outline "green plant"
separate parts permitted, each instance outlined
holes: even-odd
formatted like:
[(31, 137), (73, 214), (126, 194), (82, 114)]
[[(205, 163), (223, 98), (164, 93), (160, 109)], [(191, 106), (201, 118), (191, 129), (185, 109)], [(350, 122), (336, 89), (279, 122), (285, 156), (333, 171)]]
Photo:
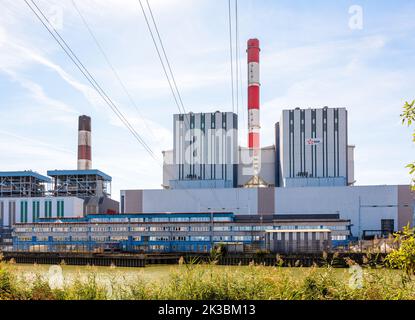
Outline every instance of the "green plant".
[(415, 228), (411, 229), (408, 222), (408, 225), (402, 229), (403, 231), (395, 234), (395, 241), (399, 243), (399, 248), (394, 250), (388, 254), (385, 260), (388, 266), (399, 269), (404, 270), (407, 275), (411, 275), (415, 274)]
[[(407, 123), (407, 126), (411, 126), (414, 121), (415, 123), (415, 101), (414, 99), (411, 103), (405, 102), (403, 109), (403, 113), (401, 115), (402, 122), (403, 124)], [(411, 163), (406, 166), (409, 170), (409, 174), (412, 175), (412, 189), (415, 190), (415, 162)], [(414, 130), (412, 137), (412, 141), (415, 142), (415, 132)]]

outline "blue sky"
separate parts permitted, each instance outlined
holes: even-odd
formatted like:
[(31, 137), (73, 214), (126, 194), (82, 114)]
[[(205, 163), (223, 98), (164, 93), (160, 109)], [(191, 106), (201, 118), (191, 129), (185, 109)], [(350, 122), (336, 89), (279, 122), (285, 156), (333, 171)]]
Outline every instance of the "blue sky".
[[(358, 184), (408, 184), (410, 179), (405, 165), (415, 159), (410, 129), (402, 126), (399, 117), (404, 101), (415, 99), (414, 83), (415, 65), (415, 1), (280, 1), (239, 0), (240, 51), (243, 93), (242, 101), (246, 102), (246, 82), (245, 47), (247, 38), (256, 37), (261, 40), (261, 89), (262, 145), (274, 144), (273, 129), (282, 109), (300, 107), (346, 107), (349, 112), (349, 143), (355, 145), (355, 173)], [(133, 188), (159, 188), (162, 181), (162, 167), (150, 157), (103, 103), (28, 8), (23, 1), (0, 0), (0, 171), (30, 169), (43, 173), (51, 169), (71, 169), (76, 167), (77, 117), (81, 114), (91, 115), (93, 123), (93, 166), (113, 176), (113, 197), (119, 199), (119, 190)], [(139, 112), (131, 104), (89, 35), (70, 0), (37, 0), (37, 4), (51, 18), (62, 12), (62, 27), (59, 31), (91, 72), (128, 117), (136, 129), (158, 155), (172, 146), (172, 114), (178, 112), (159, 62), (137, 0), (75, 0), (137, 105)], [(219, 110), (231, 111), (227, 0), (150, 0), (187, 111), (204, 112)], [(363, 29), (349, 28), (349, 7), (358, 4), (363, 10)], [(240, 106), (240, 144), (246, 144), (246, 104)]]

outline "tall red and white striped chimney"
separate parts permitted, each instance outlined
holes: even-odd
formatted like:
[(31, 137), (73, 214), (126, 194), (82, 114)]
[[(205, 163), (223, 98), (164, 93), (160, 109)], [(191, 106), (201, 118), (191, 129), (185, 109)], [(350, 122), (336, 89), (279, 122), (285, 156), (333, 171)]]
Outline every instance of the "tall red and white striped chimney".
[(253, 158), (254, 175), (258, 175), (258, 155), (260, 148), (260, 111), (259, 113), (260, 105), (260, 70), (259, 66), (260, 48), (260, 44), (258, 39), (249, 39), (247, 43), (248, 76), (248, 148), (253, 150)]
[(78, 159), (77, 166), (78, 170), (87, 170), (92, 169), (91, 148), (91, 118), (87, 116), (83, 115), (79, 116), (78, 137)]

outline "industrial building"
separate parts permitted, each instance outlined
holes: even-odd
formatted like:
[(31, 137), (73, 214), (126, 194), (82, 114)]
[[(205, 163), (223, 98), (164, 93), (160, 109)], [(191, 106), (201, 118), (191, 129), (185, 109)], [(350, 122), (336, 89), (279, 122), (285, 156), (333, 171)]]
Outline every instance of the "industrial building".
[(101, 171), (91, 169), (92, 164), (91, 155), (91, 119), (86, 116), (80, 116), (78, 131), (78, 170), (56, 170), (48, 171), (47, 176), (31, 171), (0, 172), (0, 244), (10, 244), (14, 223), (33, 223), (43, 218), (56, 218), (81, 217), (87, 214), (114, 214), (119, 212), (119, 202), (111, 199), (111, 177)]
[[(341, 186), (333, 187), (245, 188), (205, 189), (170, 190), (121, 190), (121, 213), (187, 212), (202, 212), (211, 210), (220, 211), (231, 211), (238, 215), (251, 215), (256, 214), (262, 216), (276, 214), (280, 215), (289, 214), (340, 214), (341, 219), (351, 219), (352, 226), (351, 230), (354, 237), (362, 237), (364, 231), (368, 232), (370, 230), (380, 235), (384, 231), (397, 231), (407, 224), (413, 224), (413, 206), (414, 196), (408, 185), (391, 186)], [(388, 225), (392, 227), (385, 228)]]
[[(301, 235), (329, 230), (330, 238), (326, 244), (325, 249), (331, 249), (331, 243), (335, 246), (346, 244), (350, 236), (350, 221), (339, 219), (339, 215), (291, 215), (287, 216), (273, 215), (261, 218), (257, 215), (240, 217), (230, 212), (203, 212), (199, 213), (171, 213), (100, 215), (90, 215), (80, 218), (65, 218), (60, 220), (47, 218), (41, 219), (35, 223), (16, 223), (13, 240), (14, 250), (37, 251), (94, 251), (113, 250), (129, 252), (209, 252), (211, 248), (219, 243), (248, 252), (265, 249), (265, 234), (271, 230), (277, 230), (281, 233), (292, 233), (294, 229)], [(315, 242), (307, 251), (317, 249)]]
[(265, 230), (265, 246), (270, 252), (287, 253), (317, 253), (325, 251), (327, 252), (331, 250), (332, 244), (331, 229), (304, 229), (302, 230)]
[[(13, 247), (23, 250), (68, 250), (91, 251), (109, 248), (131, 252), (206, 252), (219, 243), (245, 250), (267, 249), (274, 252), (314, 252), (328, 249), (367, 236), (384, 236), (400, 229), (409, 223), (413, 226), (415, 195), (408, 185), (357, 186), (354, 171), (354, 146), (348, 142), (348, 116), (346, 108), (299, 108), (283, 110), (280, 119), (268, 119), (275, 128), (274, 145), (260, 147), (260, 113), (259, 40), (250, 39), (247, 50), (248, 74), (248, 146), (238, 145), (238, 115), (231, 112), (195, 113), (173, 115), (173, 150), (163, 151), (163, 188), (155, 190), (121, 190), (118, 215), (118, 202), (111, 199), (111, 178), (101, 171), (92, 169), (91, 154), (91, 123), (89, 117), (83, 116), (79, 118), (78, 149), (78, 170), (60, 170), (48, 171), (49, 177), (32, 176), (29, 184), (18, 175), (6, 177), (0, 186), (0, 193), (6, 195), (0, 199), (3, 225), (7, 226), (8, 237), (13, 237)], [(9, 215), (10, 210), (17, 210), (17, 218)], [(52, 216), (48, 203), (52, 198)], [(27, 186), (21, 191), (19, 185)], [(44, 187), (49, 183), (51, 188)]]
[(236, 166), (238, 153), (237, 124), (237, 114), (230, 112), (226, 112), (222, 113), (218, 111), (214, 113), (182, 114), (175, 114), (173, 118), (174, 141), (173, 146), (173, 150), (164, 152), (164, 157), (163, 184), (164, 188), (178, 189), (197, 188), (230, 188), (237, 187), (237, 173)]
[[(120, 199), (120, 213), (185, 212), (230, 211), (239, 216), (256, 214), (260, 216), (300, 214), (339, 214), (340, 218), (351, 220), (351, 231), (354, 238), (361, 238), (368, 234), (381, 236), (398, 230), (409, 223), (413, 226), (415, 195), (408, 185), (357, 186), (354, 171), (354, 145), (350, 145), (348, 139), (348, 116), (346, 108), (331, 108), (327, 107), (283, 110), (280, 119), (275, 122), (275, 141), (273, 146), (260, 147), (260, 118), (259, 41), (252, 39), (248, 41), (248, 147), (238, 146), (233, 143), (227, 145), (229, 154), (233, 155), (237, 149), (236, 174), (228, 175), (237, 180), (232, 183), (218, 182), (213, 175), (203, 174), (204, 168), (212, 168), (208, 158), (201, 158), (197, 166), (202, 169), (193, 175), (188, 173), (180, 175), (175, 163), (173, 154), (199, 154), (200, 150), (205, 154), (217, 152), (209, 149), (209, 143), (202, 143), (201, 149), (197, 143), (192, 144), (193, 134), (175, 129), (178, 122), (183, 129), (187, 119), (198, 119), (195, 126), (202, 129), (204, 117), (223, 124), (223, 117), (235, 119), (238, 115), (226, 113), (174, 115), (174, 125), (173, 150), (164, 151), (163, 184), (164, 190), (121, 190)], [(232, 137), (238, 137), (238, 129), (236, 125), (228, 125), (232, 130)], [(222, 166), (214, 164), (212, 172), (221, 172)], [(191, 164), (183, 163), (182, 170), (191, 170)], [(190, 140), (187, 145), (179, 141)], [(185, 147), (191, 146), (190, 153)]]
[(44, 176), (32, 171), (23, 171), (21, 172), (0, 172), (0, 198), (13, 197), (40, 197), (44, 196), (47, 190), (47, 184), (51, 182), (51, 178)]
[(345, 108), (331, 108), (326, 107), (317, 109), (305, 109), (283, 110), (280, 121), (276, 125), (276, 143), (279, 147), (279, 155), (276, 159), (276, 170), (278, 170), (278, 177), (277, 186), (286, 187), (331, 186), (344, 186), (353, 184), (354, 180), (353, 173), (353, 154), (350, 163), (348, 159), (349, 153), (353, 152), (353, 148), (348, 146), (347, 123), (347, 112)]

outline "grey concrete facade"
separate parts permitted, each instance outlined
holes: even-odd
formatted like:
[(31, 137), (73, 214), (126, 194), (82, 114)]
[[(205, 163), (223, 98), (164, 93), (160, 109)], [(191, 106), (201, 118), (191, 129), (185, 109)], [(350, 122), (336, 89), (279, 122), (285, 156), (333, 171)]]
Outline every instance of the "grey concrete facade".
[(212, 210), (233, 212), (237, 215), (246, 215), (253, 214), (266, 215), (271, 213), (276, 214), (340, 214), (341, 219), (350, 219), (352, 223), (352, 235), (361, 236), (364, 230), (382, 230), (382, 220), (393, 220), (394, 230), (396, 231), (409, 223), (413, 226), (413, 203), (415, 196), (408, 186), (355, 186), (332, 187), (264, 188), (253, 188), (194, 189), (184, 190), (129, 190), (120, 192), (124, 197), (126, 213), (180, 212), (202, 212)]
[(281, 118), (276, 128), (277, 132), (276, 136), (279, 140), (279, 157), (276, 162), (276, 168), (281, 171), (279, 175), (280, 181), (280, 186), (315, 186), (326, 185), (341, 186), (347, 185), (348, 179), (348, 150), (347, 127), (347, 112), (345, 108), (325, 108), (316, 109), (307, 109), (283, 110)]

